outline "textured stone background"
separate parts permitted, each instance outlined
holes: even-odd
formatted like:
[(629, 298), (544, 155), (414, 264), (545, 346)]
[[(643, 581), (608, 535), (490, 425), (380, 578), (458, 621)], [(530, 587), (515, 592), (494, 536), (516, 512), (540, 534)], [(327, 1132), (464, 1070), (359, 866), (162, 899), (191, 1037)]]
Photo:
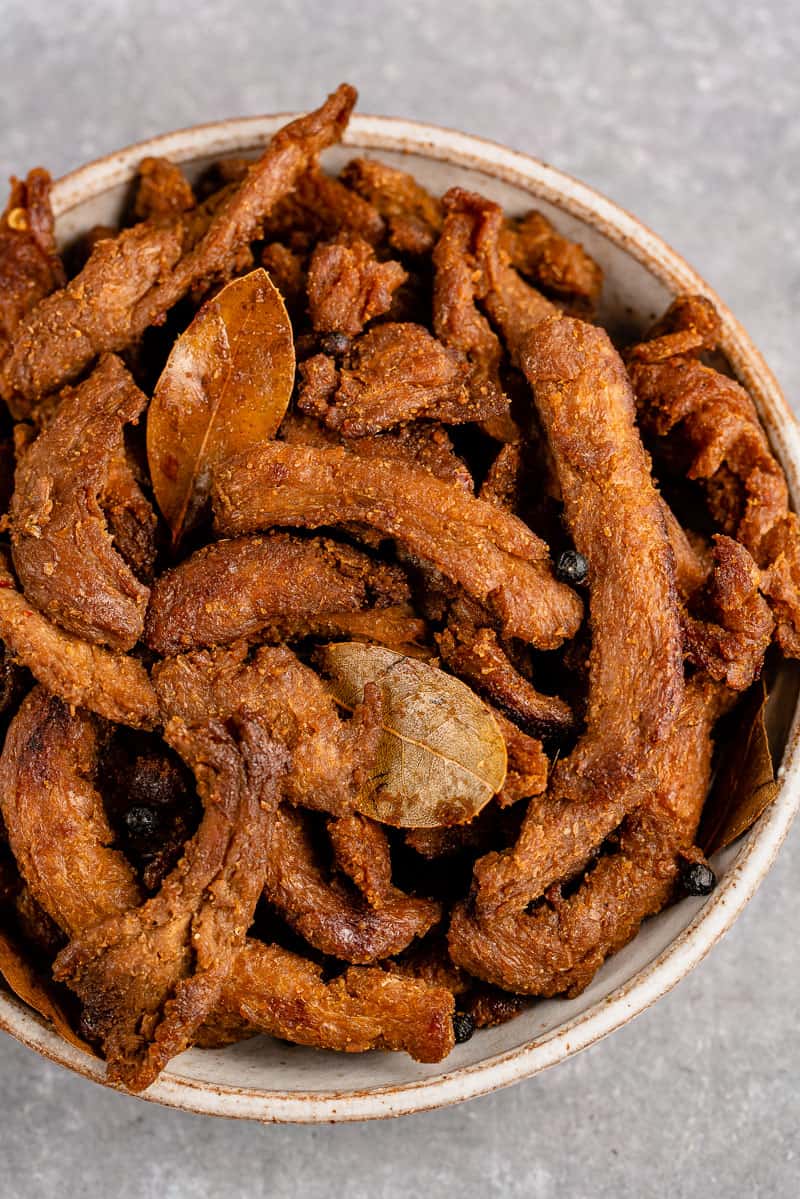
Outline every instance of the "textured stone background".
[[(358, 2), (196, 0), (190, 5), (144, 0), (3, 0), (0, 46), (0, 176), (42, 161), (56, 173), (113, 148), (160, 131), (220, 117), (311, 106), (343, 77), (359, 84), (362, 110), (418, 117), (482, 134), (544, 158), (592, 183), (643, 218), (691, 261), (739, 314), (776, 370), (791, 400), (800, 397), (797, 308), (800, 285), (800, 8), (795, 0), (673, 0), (666, 5), (630, 0)], [(105, 1197), (284, 1196), (416, 1197), (421, 1195), (531, 1197), (792, 1196), (798, 1193), (800, 1044), (797, 1033), (796, 899), (800, 838), (796, 831), (757, 897), (727, 939), (686, 982), (633, 1025), (553, 1072), (502, 1093), (447, 1111), (367, 1127), (265, 1128), (192, 1117), (108, 1093), (41, 1061), (8, 1038), (0, 1038), (0, 1195)]]

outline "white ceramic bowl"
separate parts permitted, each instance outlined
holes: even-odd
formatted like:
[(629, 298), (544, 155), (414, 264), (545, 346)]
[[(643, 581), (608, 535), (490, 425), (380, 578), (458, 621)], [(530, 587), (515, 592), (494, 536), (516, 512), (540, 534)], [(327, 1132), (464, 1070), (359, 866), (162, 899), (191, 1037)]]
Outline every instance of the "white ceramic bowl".
[[(772, 704), (780, 726), (781, 788), (773, 804), (743, 839), (719, 855), (714, 864), (722, 881), (710, 899), (686, 899), (647, 922), (635, 940), (606, 964), (580, 998), (539, 1002), (511, 1023), (478, 1033), (440, 1065), (420, 1065), (399, 1054), (347, 1055), (319, 1052), (259, 1037), (219, 1051), (191, 1050), (176, 1060), (144, 1097), (191, 1111), (257, 1120), (307, 1123), (383, 1117), (429, 1109), (461, 1101), (530, 1076), (571, 1056), (636, 1016), (683, 978), (728, 930), (767, 873), (800, 802), (796, 673), (788, 670)], [(754, 397), (797, 504), (800, 445), (798, 429), (775, 380), (740, 324), (688, 265), (640, 222), (588, 187), (538, 161), (489, 142), (452, 131), (401, 120), (357, 115), (352, 121), (344, 145), (329, 152), (326, 161), (335, 170), (355, 151), (367, 151), (410, 170), (436, 193), (458, 184), (479, 190), (516, 213), (535, 204), (553, 217), (562, 231), (580, 240), (605, 269), (606, 282), (601, 320), (614, 331), (632, 333), (648, 324), (677, 292), (690, 290), (709, 294), (722, 313), (725, 352), (733, 370)], [(195, 173), (223, 154), (257, 152), (287, 117), (283, 115), (227, 121), (164, 135), (83, 167), (60, 180), (52, 193), (60, 239), (65, 242), (95, 223), (114, 223), (140, 159), (149, 154), (165, 155)], [(43, 1020), (5, 990), (0, 989), (0, 1026), (37, 1052), (99, 1082), (104, 1082), (104, 1065), (61, 1040)]]

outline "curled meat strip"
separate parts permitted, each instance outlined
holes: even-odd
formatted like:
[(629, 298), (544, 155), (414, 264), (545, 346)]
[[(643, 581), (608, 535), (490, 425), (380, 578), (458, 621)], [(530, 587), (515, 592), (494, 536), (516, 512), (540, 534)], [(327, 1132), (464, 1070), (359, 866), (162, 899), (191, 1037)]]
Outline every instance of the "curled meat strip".
[(619, 831), (618, 844), (589, 868), (576, 892), (564, 897), (557, 882), (530, 913), (522, 912), (480, 920), (463, 903), (455, 910), (449, 934), (450, 951), (457, 965), (499, 986), (523, 994), (553, 995), (563, 993), (573, 996), (583, 990), (607, 956), (618, 951), (634, 937), (643, 919), (660, 910), (671, 898), (682, 861), (702, 856), (692, 845), (710, 779), (712, 727), (727, 703), (723, 688), (700, 678), (688, 684), (680, 713), (665, 738), (653, 749), (648, 763), (653, 777), (651, 789), (639, 807), (627, 816)]
[(338, 374), (331, 372), (329, 386), (323, 391), (318, 382), (319, 365), (314, 358), (300, 369), (305, 379), (313, 371), (316, 377), (300, 393), (299, 408), (321, 419), (328, 428), (338, 431), (346, 438), (358, 438), (400, 425), (419, 418), (434, 419), (449, 425), (484, 419), (504, 410), (506, 400), (487, 399), (467, 388), (467, 371), (463, 360), (453, 351), (444, 346), (422, 326), (406, 322), (391, 322), (374, 327), (355, 343), (347, 363)]
[[(83, 713), (70, 711), (39, 687), (16, 716), (0, 764), (3, 804), (15, 853), (36, 896), (69, 936), (78, 937), (101, 921), (135, 910), (141, 899), (129, 866), (110, 844), (110, 835), (99, 794), (90, 781), (97, 753), (98, 727)], [(201, 1040), (220, 1042), (219, 1030), (226, 1029), (229, 1041), (259, 1030), (317, 1047), (362, 1051), (376, 1047), (405, 1050), (420, 1061), (439, 1061), (453, 1048), (452, 995), (445, 989), (414, 982), (376, 968), (352, 968), (332, 982), (323, 982), (321, 968), (290, 952), (249, 938), (237, 954)]]
[(366, 461), (345, 450), (288, 445), (275, 442), (258, 447), (223, 464), (215, 477), (214, 502), (217, 527), (223, 534), (239, 534), (278, 525), (313, 527), (347, 521), (361, 522), (399, 541), (408, 552), (426, 561), (490, 609), (508, 635), (522, 637), (542, 647), (554, 647), (576, 631), (581, 618), (581, 603), (573, 591), (553, 578), (546, 547), (521, 521), (489, 504), (467, 497), (461, 490), (422, 471), (403, 468), (388, 460)]
[(761, 588), (776, 617), (778, 643), (788, 656), (800, 657), (800, 533), (797, 516), (789, 510), (787, 481), (771, 450), (754, 405), (746, 391), (735, 380), (703, 364), (695, 354), (716, 344), (717, 327), (706, 305), (689, 296), (673, 305), (654, 331), (657, 336), (632, 350), (628, 367), (637, 397), (640, 423), (659, 454), (664, 448), (684, 466), (689, 478), (703, 482), (711, 514), (724, 532), (743, 544), (762, 571)]
[(140, 728), (154, 728), (159, 719), (157, 701), (146, 669), (138, 659), (93, 645), (56, 627), (34, 608), (17, 589), (4, 554), (0, 551), (0, 637), (17, 658), (51, 691), (69, 704), (88, 708), (110, 720)]
[(6, 355), (19, 324), (36, 304), (65, 282), (64, 270), (56, 249), (53, 215), (50, 204), (51, 177), (45, 170), (38, 168), (29, 172), (25, 180), (12, 179), (9, 201), (0, 219), (0, 360)]
[(561, 235), (541, 212), (532, 210), (522, 217), (509, 221), (502, 234), (501, 245), (514, 268), (546, 289), (566, 296), (579, 298), (593, 304), (598, 300), (602, 285), (602, 270), (580, 245)]
[(377, 909), (393, 895), (392, 868), (389, 840), (384, 827), (375, 821), (358, 812), (352, 813), (328, 820), (327, 829), (333, 851), (335, 868), (352, 881), (370, 906)]
[(303, 665), (288, 648), (262, 646), (248, 659), (248, 646), (239, 643), (224, 650), (198, 651), (170, 659), (154, 667), (153, 677), (163, 704), (190, 723), (198, 723), (204, 718), (224, 719), (233, 694), (241, 711), (259, 713), (260, 722), (292, 753), (292, 770), (282, 785), (282, 795), (289, 801), (336, 815), (350, 812), (364, 772), (372, 762), (380, 731), (380, 696), (377, 687), (365, 688), (364, 701), (349, 720), (341, 719), (332, 696), (315, 672)]
[(361, 237), (343, 234), (335, 241), (318, 245), (312, 254), (308, 269), (307, 283), (308, 307), (312, 326), (319, 334), (339, 333), (349, 337), (359, 335), (370, 320), (389, 311), (394, 293), (405, 281), (408, 275), (399, 263), (391, 260), (382, 262), (376, 258), (372, 246)]
[(427, 254), (432, 250), (442, 225), (443, 215), (441, 202), (425, 190), (412, 175), (377, 160), (358, 158), (350, 162), (341, 174), (343, 182), (371, 204), (388, 223), (390, 244), (399, 251), (417, 255)]
[(48, 425), (25, 451), (16, 471), (16, 483), (10, 511), (13, 563), (27, 598), (48, 617), (79, 637), (123, 651), (132, 648), (142, 635), (148, 592), (115, 548), (99, 501), (113, 468), (119, 476), (119, 460), (124, 454), (123, 430), (126, 423), (137, 420), (148, 402), (117, 356), (105, 356), (88, 379), (72, 391), (65, 392), (57, 410)]
[(318, 863), (307, 815), (300, 810), (283, 807), (279, 810), (272, 833), (264, 895), (289, 924), (315, 948), (328, 955), (357, 964), (367, 964), (389, 957), (407, 947), (414, 938), (424, 935), (441, 916), (441, 906), (430, 900), (413, 898), (392, 887), (381, 892), (379, 905), (371, 905), (343, 882), (335, 879), (329, 881)]
[(100, 352), (121, 350), (134, 342), (193, 288), (219, 278), (225, 278), (236, 265), (239, 254), (257, 236), (267, 215), (320, 151), (340, 138), (356, 99), (355, 89), (343, 84), (318, 110), (289, 124), (275, 135), (260, 158), (214, 211), (196, 243), (187, 251), (184, 223), (144, 223), (97, 244), (85, 268), (65, 288), (40, 302), (23, 321), (15, 336), (14, 348), (0, 369), (0, 392), (17, 418), (25, 418), (45, 395), (77, 377)]
[(548, 437), (562, 493), (566, 520), (576, 547), (588, 560), (592, 639), (586, 731), (569, 757), (557, 763), (545, 801), (533, 801), (515, 848), (500, 855), (489, 855), (477, 863), (478, 909), (484, 916), (523, 907), (555, 879), (581, 867), (594, 849), (634, 805), (647, 774), (647, 755), (668, 733), (680, 707), (683, 688), (683, 656), (673, 560), (660, 503), (634, 421), (633, 397), (625, 371), (605, 332), (576, 320), (558, 317), (541, 323), (532, 335), (524, 362), (541, 420)]
[(177, 567), (161, 575), (154, 586), (147, 618), (147, 644), (159, 654), (172, 654), (186, 649), (227, 643), (277, 625), (288, 631), (297, 626), (302, 632), (337, 614), (358, 613), (373, 606), (398, 605), (409, 601), (409, 588), (401, 569), (371, 559), (366, 553), (329, 539), (317, 538), (307, 540), (273, 533), (217, 542), (201, 549)]
[(333, 238), (342, 232), (357, 235), (370, 245), (382, 241), (386, 224), (374, 205), (338, 180), (325, 174), (317, 163), (312, 163), (308, 170), (300, 175), (293, 190), (279, 201), (265, 223), (264, 236), (288, 243), (293, 251), (304, 252), (315, 243)]

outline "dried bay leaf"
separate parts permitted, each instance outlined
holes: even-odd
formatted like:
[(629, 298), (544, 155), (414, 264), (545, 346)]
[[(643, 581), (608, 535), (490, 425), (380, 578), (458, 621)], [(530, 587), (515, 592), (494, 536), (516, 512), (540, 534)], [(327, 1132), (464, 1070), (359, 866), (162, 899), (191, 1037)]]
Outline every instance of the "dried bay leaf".
[(754, 688), (743, 704), (740, 723), (705, 805), (698, 842), (708, 856), (730, 844), (750, 828), (774, 798), (778, 790), (765, 722), (766, 688), (762, 682)]
[(507, 766), (505, 741), (493, 716), (465, 684), (426, 663), (378, 646), (355, 643), (334, 643), (319, 649), (318, 660), (340, 705), (352, 711), (362, 699), (365, 684), (372, 681), (380, 687), (383, 701), (383, 731), (371, 777), (364, 786), (358, 804), (359, 810), (379, 821), (397, 827), (442, 827), (470, 821), (503, 785)]
[(195, 521), (208, 498), (213, 468), (223, 458), (248, 449), (274, 436), (288, 406), (294, 381), (295, 361), (292, 326), (280, 295), (263, 269), (231, 281), (203, 306), (175, 344), (156, 387), (147, 417), (147, 451), (154, 492), (161, 510), (172, 531), (174, 545)]

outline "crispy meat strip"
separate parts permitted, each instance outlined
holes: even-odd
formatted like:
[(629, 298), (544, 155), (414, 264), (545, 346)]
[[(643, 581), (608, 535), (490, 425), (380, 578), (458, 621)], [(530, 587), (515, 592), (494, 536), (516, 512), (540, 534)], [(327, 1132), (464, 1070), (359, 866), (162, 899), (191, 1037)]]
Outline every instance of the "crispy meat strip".
[(5, 555), (0, 552), (0, 637), (15, 656), (34, 673), (37, 679), (68, 704), (85, 707), (113, 721), (139, 728), (153, 728), (159, 721), (158, 706), (147, 671), (138, 659), (90, 644), (56, 627), (34, 608), (17, 589)]
[(463, 902), (454, 912), (449, 935), (450, 952), (458, 966), (507, 990), (536, 995), (579, 994), (606, 958), (633, 939), (643, 919), (659, 910), (670, 901), (683, 857), (698, 857), (692, 844), (709, 784), (712, 746), (710, 732), (726, 701), (718, 685), (697, 679), (688, 684), (681, 712), (664, 739), (653, 748), (649, 764), (655, 779), (646, 801), (626, 818), (620, 830), (618, 848), (597, 860), (575, 892), (565, 897), (556, 883), (530, 914), (525, 911), (481, 919)]
[[(505, 410), (505, 399), (483, 398), (467, 388), (467, 369), (461, 357), (441, 344), (424, 327), (411, 323), (386, 323), (371, 329), (354, 344), (347, 363), (333, 379), (333, 389), (326, 395), (315, 378), (301, 390), (298, 406), (347, 438), (358, 438), (422, 418), (453, 424), (485, 419)], [(312, 359), (301, 367), (301, 376), (324, 369)]]
[(419, 1062), (438, 1062), (453, 1049), (453, 996), (449, 990), (375, 967), (352, 967), (331, 982), (322, 982), (322, 967), (274, 945), (265, 945), (251, 939), (238, 957), (218, 1009), (218, 1019), (233, 1040), (249, 1032), (265, 1032), (303, 1045), (349, 1052), (362, 1052), (376, 1048), (404, 1050)]
[(526, 734), (497, 709), (492, 709), (494, 717), (500, 728), (506, 744), (508, 766), (506, 778), (502, 788), (493, 801), (501, 807), (509, 806), (524, 798), (529, 798), (543, 793), (547, 787), (550, 764), (540, 741)]
[(772, 639), (774, 623), (769, 607), (759, 591), (761, 575), (748, 551), (741, 544), (723, 535), (715, 535), (713, 557), (714, 566), (706, 586), (693, 596), (689, 611), (684, 615), (684, 647), (688, 660), (705, 671), (711, 678), (736, 690), (746, 690), (760, 674), (765, 653)]
[(338, 180), (325, 174), (316, 162), (297, 179), (294, 189), (280, 200), (269, 215), (264, 228), (264, 236), (288, 243), (293, 250), (305, 252), (318, 242), (328, 240), (342, 233), (354, 234), (373, 246), (383, 240), (385, 232), (385, 222), (375, 206)]
[(401, 952), (414, 938), (424, 935), (441, 917), (441, 906), (432, 900), (412, 898), (392, 887), (386, 892), (379, 907), (372, 905), (341, 881), (327, 879), (317, 859), (307, 813), (283, 806), (277, 814), (271, 840), (264, 893), (266, 898), (292, 928), (315, 948), (328, 955), (356, 964), (369, 964)]
[(333, 850), (335, 867), (352, 881), (372, 908), (379, 909), (392, 895), (392, 867), (388, 837), (383, 826), (357, 811), (328, 820), (327, 828)]
[(234, 694), (242, 712), (258, 712), (260, 721), (292, 754), (292, 768), (281, 788), (287, 801), (338, 815), (350, 812), (364, 772), (370, 767), (380, 733), (380, 695), (377, 688), (365, 689), (364, 702), (349, 720), (342, 720), (332, 696), (315, 672), (303, 665), (287, 647), (260, 647), (249, 661), (247, 644), (239, 643), (221, 651), (197, 651), (164, 661), (154, 668), (154, 681), (160, 697), (168, 696), (168, 710), (179, 713), (187, 722), (198, 723), (205, 716), (223, 720)]
[(235, 187), (215, 209), (200, 239), (184, 254), (184, 225), (141, 224), (120, 234), (116, 240), (98, 242), (84, 270), (61, 291), (42, 301), (22, 324), (12, 352), (0, 370), (0, 392), (18, 419), (25, 418), (45, 395), (77, 377), (99, 352), (119, 350), (133, 343), (192, 288), (211, 280), (228, 278), (242, 249), (258, 236), (266, 216), (321, 150), (339, 139), (355, 102), (356, 91), (344, 83), (318, 110), (287, 125), (278, 132), (239, 186)]
[(190, 648), (228, 643), (275, 624), (285, 628), (317, 621), (328, 615), (362, 611), (366, 608), (408, 602), (410, 590), (402, 570), (373, 559), (364, 552), (326, 538), (303, 539), (282, 534), (254, 535), (204, 546), (178, 566), (160, 576), (154, 587), (147, 616), (146, 643), (159, 654), (172, 654)]
[(141, 474), (122, 437), (116, 447), (108, 446), (107, 469), (99, 500), (115, 545), (119, 553), (139, 578), (148, 582), (152, 580), (157, 550), (158, 519), (141, 486)]
[(184, 239), (179, 222), (157, 224), (142, 223), (124, 231), (115, 238), (97, 241), (83, 270), (60, 290), (42, 300), (22, 322), (15, 337), (12, 351), (0, 369), (0, 391), (16, 419), (25, 419), (35, 412), (37, 405), (49, 393), (76, 379), (99, 353), (119, 351), (137, 340), (146, 326), (139, 326), (134, 319), (134, 305), (177, 264)]
[(313, 527), (348, 521), (361, 522), (398, 541), (412, 554), (428, 562), (480, 602), (486, 604), (509, 636), (518, 636), (540, 646), (553, 648), (576, 631), (581, 618), (581, 603), (573, 591), (553, 578), (545, 545), (517, 519), (420, 470), (412, 470), (388, 460), (365, 461), (352, 453), (338, 448), (322, 449), (274, 442), (223, 463), (215, 478), (214, 503), (218, 530), (224, 534), (238, 534), (278, 525)]
[(546, 289), (564, 295), (584, 300), (594, 305), (599, 297), (602, 286), (602, 270), (580, 245), (561, 235), (541, 212), (533, 210), (522, 217), (509, 221), (502, 232), (500, 243), (514, 268)]
[(436, 640), (443, 660), (455, 674), (464, 679), (493, 704), (510, 714), (522, 724), (541, 734), (569, 731), (575, 724), (571, 709), (561, 698), (540, 693), (514, 666), (501, 646), (493, 629), (477, 626), (471, 621), (453, 617)]
[(198, 1028), (214, 1009), (250, 925), (263, 880), (271, 823), (287, 756), (253, 721), (236, 722), (235, 736), (230, 725), (211, 720), (201, 728), (187, 726), (179, 717), (168, 720), (164, 734), (194, 770), (205, 812), (200, 827), (157, 894), (142, 905), (95, 925), (64, 948), (54, 963), (54, 977), (68, 983), (82, 1001), (85, 1021), (102, 1043), (110, 1080), (123, 1082), (130, 1090), (140, 1091), (150, 1085), (170, 1059), (191, 1044)]
[(47, 171), (37, 168), (29, 172), (25, 182), (12, 177), (9, 201), (0, 219), (0, 361), (7, 354), (19, 325), (36, 304), (65, 282), (64, 270), (56, 248), (53, 216), (50, 204), (51, 178)]
[(502, 350), (499, 340), (477, 305), (477, 301), (484, 298), (483, 272), (477, 259), (476, 226), (471, 212), (461, 204), (461, 199), (469, 194), (454, 188), (445, 198), (447, 215), (433, 253), (434, 277), (433, 310), (433, 325), (436, 336), (444, 345), (464, 356), (469, 366), (469, 387), (479, 405), (504, 406), (508, 413), (508, 401), (500, 377)]
[(388, 223), (390, 244), (399, 251), (416, 255), (427, 255), (433, 248), (442, 225), (443, 215), (441, 201), (426, 191), (412, 175), (377, 160), (358, 158), (351, 161), (341, 174), (342, 181), (372, 205)]
[[(102, 920), (135, 908), (141, 898), (130, 867), (113, 847), (101, 799), (90, 780), (97, 751), (96, 726), (87, 714), (70, 711), (38, 687), (16, 717), (0, 762), (4, 811), (9, 813), (15, 854), (32, 882), (35, 894), (69, 935), (78, 936)], [(413, 983), (374, 968), (352, 969), (341, 979), (323, 984), (319, 967), (292, 953), (248, 939), (235, 960), (210, 1023), (237, 1023), (237, 1036), (258, 1030), (325, 1048), (348, 1048), (355, 1052), (377, 1047), (406, 1050), (419, 1060), (438, 1061), (452, 1049), (452, 996), (446, 990)]]
[(182, 215), (195, 207), (196, 202), (192, 188), (179, 167), (165, 158), (151, 156), (143, 159), (138, 167), (138, 182), (134, 204), (134, 215), (137, 221), (168, 221)]
[(522, 359), (531, 332), (543, 320), (557, 315), (554, 305), (525, 281), (509, 263), (507, 254), (502, 245), (504, 219), (501, 207), (476, 193), (454, 188), (445, 195), (444, 202), (448, 212), (460, 221), (469, 232), (475, 264), (475, 289), (493, 323), (499, 328), (515, 365), (522, 366)]
[(305, 306), (306, 276), (302, 259), (290, 249), (279, 242), (271, 242), (264, 247), (261, 257), (261, 264), (268, 273), (272, 281), (280, 293), (293, 321), (300, 317)]
[(79, 637), (123, 651), (132, 648), (141, 637), (149, 592), (115, 548), (100, 504), (111, 468), (124, 454), (123, 427), (137, 420), (148, 402), (117, 356), (106, 355), (84, 383), (64, 392), (54, 417), (23, 454), (17, 470), (10, 512), (13, 562), (27, 598), (48, 617)]
[(391, 260), (382, 262), (377, 259), (372, 246), (361, 237), (342, 234), (334, 241), (319, 244), (312, 253), (307, 276), (308, 309), (313, 329), (320, 334), (339, 333), (352, 338), (361, 332), (369, 321), (388, 312), (391, 307), (394, 293), (408, 277), (399, 262)]
[(82, 710), (71, 711), (64, 702), (38, 685), (25, 699), (10, 726), (0, 762), (0, 804), (9, 842), (20, 872), (43, 910), (70, 936), (126, 908), (138, 904), (141, 895), (132, 870), (123, 855), (112, 847), (114, 838), (93, 780), (106, 729), (96, 717)]
[(305, 623), (295, 623), (289, 628), (272, 627), (264, 639), (272, 642), (310, 636), (323, 637), (328, 640), (335, 638), (376, 643), (408, 656), (429, 660), (435, 657), (426, 622), (417, 617), (410, 605), (403, 604), (380, 608), (374, 608), (359, 612), (345, 612), (319, 615)]
[(479, 498), (511, 512), (518, 512), (522, 484), (523, 462), (522, 446), (517, 443), (508, 443), (501, 446), (491, 465), (479, 491)]
[(586, 730), (572, 754), (557, 764), (545, 801), (533, 801), (516, 846), (505, 854), (487, 856), (476, 865), (479, 910), (484, 915), (523, 907), (551, 882), (578, 869), (636, 801), (646, 778), (648, 753), (668, 733), (680, 707), (683, 688), (682, 646), (673, 560), (665, 529), (663, 513), (634, 421), (633, 397), (625, 371), (605, 332), (576, 320), (558, 317), (541, 323), (531, 336), (524, 366), (554, 459), (562, 493), (566, 519), (576, 547), (588, 559), (592, 642)]
[(287, 444), (317, 447), (341, 446), (362, 458), (395, 460), (411, 467), (425, 469), (440, 479), (455, 484), (471, 496), (474, 491), (474, 484), (468, 468), (456, 452), (447, 430), (437, 423), (418, 422), (392, 431), (345, 440), (313, 418), (290, 412), (281, 425), (280, 436)]
[(701, 363), (694, 354), (713, 345), (717, 329), (705, 305), (684, 301), (672, 306), (656, 330), (656, 338), (633, 349), (629, 366), (644, 431), (655, 440), (657, 452), (665, 447), (678, 456), (689, 478), (703, 481), (711, 514), (724, 532), (743, 544), (763, 572), (761, 588), (776, 616), (778, 642), (786, 655), (800, 657), (800, 532), (797, 515), (789, 511), (786, 478), (771, 449), (752, 400), (738, 382)]

